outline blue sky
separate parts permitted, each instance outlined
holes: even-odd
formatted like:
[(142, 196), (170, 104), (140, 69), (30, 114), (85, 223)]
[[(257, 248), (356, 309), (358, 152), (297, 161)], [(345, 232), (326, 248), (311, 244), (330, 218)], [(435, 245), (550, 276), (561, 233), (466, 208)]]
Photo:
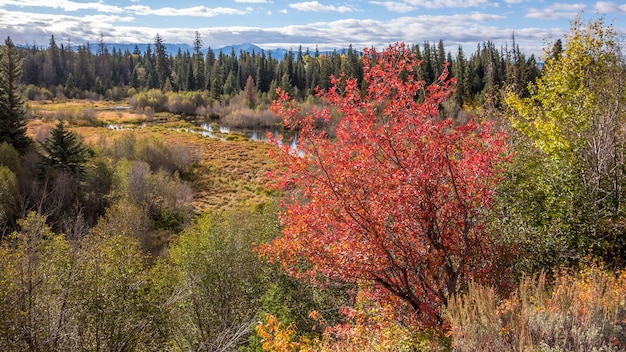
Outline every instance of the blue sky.
[(622, 33), (626, 28), (626, 3), (606, 1), (557, 2), (545, 0), (349, 0), (342, 1), (250, 0), (203, 1), (195, 0), (166, 1), (128, 0), (0, 0), (0, 37), (10, 36), (16, 44), (34, 44), (46, 46), (52, 34), (58, 42), (79, 44), (99, 42), (101, 34), (107, 43), (151, 43), (158, 32), (167, 43), (192, 43), (198, 30), (206, 47), (218, 48), (227, 45), (251, 42), (266, 49), (302, 47), (322, 50), (345, 47), (349, 44), (358, 49), (371, 46), (382, 48), (396, 41), (419, 44), (443, 39), (447, 50), (454, 50), (459, 44), (473, 51), (478, 43), (489, 40), (499, 45), (510, 43), (513, 33), (517, 42), (525, 53), (540, 54), (547, 40), (552, 41), (568, 31), (569, 21), (582, 11), (584, 18), (595, 19), (602, 15)]

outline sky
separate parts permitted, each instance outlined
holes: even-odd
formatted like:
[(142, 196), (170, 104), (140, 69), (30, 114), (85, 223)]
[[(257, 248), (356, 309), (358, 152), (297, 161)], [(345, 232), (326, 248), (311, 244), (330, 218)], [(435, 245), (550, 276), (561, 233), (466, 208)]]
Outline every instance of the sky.
[(171, 1), (121, 0), (0, 0), (0, 38), (10, 36), (15, 44), (47, 46), (52, 34), (58, 43), (75, 45), (88, 43), (127, 43), (131, 44), (152, 43), (157, 33), (168, 43), (193, 44), (197, 30), (205, 47), (219, 48), (230, 45), (253, 43), (267, 50), (276, 48), (297, 49), (301, 44), (303, 48), (324, 50), (347, 47), (350, 43), (356, 50), (371, 46), (382, 49), (396, 42), (415, 44), (431, 43), (443, 40), (447, 51), (454, 51), (460, 45), (473, 51), (480, 42), (491, 41), (499, 46), (510, 45), (513, 37), (524, 53), (541, 55), (542, 48), (568, 32), (571, 20), (579, 14), (585, 19), (597, 19), (604, 15), (605, 22), (613, 24), (619, 31), (626, 32), (626, 2), (590, 1), (558, 2), (543, 0), (352, 0), (337, 1), (319, 0), (308, 1), (286, 0), (234, 0), (212, 1), (188, 0)]

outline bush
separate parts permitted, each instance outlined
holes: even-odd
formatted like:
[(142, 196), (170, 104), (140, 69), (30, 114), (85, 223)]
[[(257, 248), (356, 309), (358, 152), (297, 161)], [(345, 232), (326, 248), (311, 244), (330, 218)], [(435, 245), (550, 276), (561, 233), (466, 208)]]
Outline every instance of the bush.
[[(211, 99), (204, 92), (182, 92), (178, 93), (172, 92), (164, 93), (160, 90), (153, 89), (146, 92), (142, 92), (134, 95), (128, 100), (130, 106), (140, 111), (144, 111), (149, 107), (155, 112), (170, 112), (176, 114), (195, 115), (198, 110), (202, 111), (201, 107), (211, 106)], [(129, 90), (129, 94), (134, 92)]]
[(178, 240), (170, 251), (171, 264), (178, 274), (178, 286), (186, 288), (172, 305), (172, 317), (174, 321), (174, 338), (179, 347), (184, 350), (234, 350), (246, 340), (251, 326), (256, 319), (260, 303), (259, 300), (269, 284), (268, 275), (269, 265), (263, 262), (252, 249), (252, 243), (266, 240), (274, 236), (278, 230), (277, 215), (264, 212), (251, 212), (243, 210), (222, 214), (215, 213), (203, 215), (181, 234)]
[(41, 101), (42, 100), (50, 100), (54, 98), (54, 94), (45, 88), (41, 88), (31, 84), (26, 87), (26, 88), (24, 92), (24, 97), (29, 100)]
[(21, 168), (21, 163), (19, 159), (19, 154), (12, 144), (6, 143), (8, 142), (3, 142), (0, 146), (0, 165), (3, 165), (7, 167), (16, 174)]
[(456, 351), (561, 351), (616, 351), (626, 349), (626, 271), (611, 273), (597, 267), (589, 267), (577, 274), (563, 273), (557, 275), (552, 288), (548, 288), (548, 282), (545, 274), (533, 277), (526, 277), (522, 279), (516, 292), (509, 298), (500, 302), (492, 288), (472, 284), (465, 295), (459, 295), (450, 299), (447, 310), (451, 325), (453, 345)]
[(130, 99), (129, 100), (129, 105), (134, 108), (143, 111), (145, 107), (150, 107), (156, 112), (162, 112), (167, 111), (167, 105), (168, 99), (166, 95), (160, 90), (154, 89), (148, 90), (150, 91), (140, 93)]
[(167, 322), (163, 307), (166, 298), (154, 283), (153, 274), (139, 251), (137, 242), (128, 237), (116, 234), (105, 236), (94, 235), (86, 237), (75, 243), (68, 241), (66, 237), (52, 232), (41, 215), (31, 213), (19, 222), (21, 230), (13, 234), (9, 241), (0, 242), (0, 351), (75, 351), (82, 350), (149, 351), (166, 350), (165, 342), (167, 331), (162, 328)]
[(18, 202), (18, 188), (16, 176), (7, 166), (0, 165), (0, 239), (2, 239), (5, 225), (9, 224), (13, 217), (17, 213), (16, 208)]
[(118, 161), (124, 159), (145, 161), (153, 172), (163, 169), (172, 174), (177, 172), (181, 175), (185, 175), (198, 160), (198, 156), (193, 149), (183, 144), (166, 144), (160, 139), (156, 137), (148, 137), (137, 139), (132, 132), (122, 133), (107, 145), (103, 146), (104, 154), (111, 156)]
[(225, 125), (233, 127), (256, 128), (265, 128), (274, 127), (283, 121), (271, 111), (267, 110), (258, 111), (245, 107), (241, 107), (230, 105), (230, 112), (225, 114), (221, 121)]

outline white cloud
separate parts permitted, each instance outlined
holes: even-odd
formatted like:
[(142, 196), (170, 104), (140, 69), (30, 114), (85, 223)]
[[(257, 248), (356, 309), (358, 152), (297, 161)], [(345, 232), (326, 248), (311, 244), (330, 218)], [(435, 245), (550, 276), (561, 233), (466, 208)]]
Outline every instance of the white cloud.
[(142, 15), (146, 16), (150, 15), (163, 16), (182, 16), (205, 17), (214, 17), (220, 15), (244, 15), (250, 13), (252, 9), (248, 8), (244, 10), (220, 7), (214, 8), (209, 8), (204, 6), (200, 6), (178, 9), (167, 7), (156, 9), (151, 9), (150, 7), (142, 5), (133, 5), (125, 8), (125, 9), (138, 15)]
[(614, 2), (597, 2), (594, 7), (594, 12), (599, 13), (605, 14), (612, 13), (618, 13), (625, 14), (626, 12), (626, 4), (621, 4), (621, 5), (613, 3)]
[[(540, 53), (544, 38), (563, 36), (563, 30), (534, 28), (528, 25), (524, 28), (500, 28), (508, 23), (505, 16), (476, 12), (439, 16), (431, 15), (405, 16), (384, 21), (371, 19), (346, 19), (329, 22), (323, 21), (265, 28), (244, 26), (200, 27), (188, 28), (174, 27), (162, 27), (163, 21), (150, 21), (151, 25), (139, 26), (133, 16), (110, 15), (80, 16), (41, 14), (5, 10), (0, 7), (0, 33), (8, 33), (16, 44), (35, 43), (46, 46), (52, 33), (58, 38), (71, 38), (73, 43), (98, 42), (102, 33), (106, 43), (151, 43), (157, 31), (167, 43), (193, 43), (196, 30), (200, 33), (206, 45), (215, 48), (238, 43), (253, 42), (266, 49), (281, 47), (296, 48), (300, 45), (313, 49), (318, 44), (320, 50), (346, 47), (350, 43), (357, 49), (373, 46), (381, 49), (396, 41), (421, 44), (426, 40), (433, 42), (443, 39), (447, 49), (454, 51), (459, 44), (473, 50), (480, 41), (491, 40), (499, 46), (510, 40), (513, 31), (517, 42), (523, 51)], [(194, 12), (193, 16), (200, 16), (202, 11), (207, 12), (203, 16), (215, 15), (220, 12), (211, 12), (207, 7), (196, 7), (188, 9), (153, 9), (135, 4), (134, 12), (139, 13), (180, 16)], [(286, 8), (279, 13), (288, 13)], [(382, 2), (386, 0), (372, 0)]]
[(90, 2), (84, 3), (65, 0), (53, 0), (49, 1), (31, 0), (0, 0), (0, 7), (8, 6), (27, 7), (36, 7), (58, 9), (65, 11), (71, 12), (83, 10), (94, 10), (98, 12), (109, 13), (119, 13), (123, 12), (123, 8), (104, 4), (100, 2)]
[(586, 9), (586, 4), (571, 4), (555, 3), (551, 5), (542, 9), (537, 9), (535, 8), (529, 9), (525, 17), (528, 18), (548, 20), (551, 20), (563, 18), (571, 18), (575, 17), (578, 13)]
[(288, 5), (289, 7), (300, 11), (327, 12), (337, 12), (341, 13), (352, 12), (355, 10), (353, 8), (346, 6), (323, 5), (317, 1), (308, 1), (304, 2), (294, 3)]
[(404, 13), (414, 11), (417, 7), (403, 2), (391, 1), (370, 1), (371, 4), (383, 6), (389, 11), (393, 12)]
[(428, 8), (432, 9), (443, 8), (467, 8), (483, 6), (490, 5), (489, 0), (405, 0), (405, 2), (414, 6)]
[(246, 3), (259, 4), (272, 3), (272, 1), (268, 0), (235, 0), (236, 3)]

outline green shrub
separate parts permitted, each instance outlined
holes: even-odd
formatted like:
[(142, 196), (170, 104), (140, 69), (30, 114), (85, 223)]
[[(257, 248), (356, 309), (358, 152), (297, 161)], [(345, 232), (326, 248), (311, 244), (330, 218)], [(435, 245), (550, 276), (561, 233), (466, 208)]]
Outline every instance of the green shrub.
[(6, 166), (0, 165), (0, 240), (3, 236), (3, 228), (10, 223), (17, 211), (16, 207), (18, 203), (18, 186), (15, 174)]
[(38, 87), (34, 85), (30, 84), (26, 88), (24, 92), (24, 97), (29, 100), (37, 100), (35, 101), (44, 100), (50, 100), (54, 98), (54, 94), (47, 89), (45, 88)]

